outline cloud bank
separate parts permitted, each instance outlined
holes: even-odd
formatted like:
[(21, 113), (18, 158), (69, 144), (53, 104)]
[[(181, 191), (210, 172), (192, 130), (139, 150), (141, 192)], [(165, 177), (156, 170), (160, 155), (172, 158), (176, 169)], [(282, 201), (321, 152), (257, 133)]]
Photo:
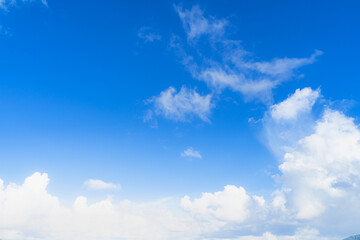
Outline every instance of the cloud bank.
[[(154, 239), (277, 239), (281, 240), (290, 239), (337, 239), (354, 233), (359, 230), (360, 214), (360, 204), (358, 200), (360, 196), (360, 130), (352, 118), (325, 106), (319, 117), (308, 123), (311, 133), (305, 136), (298, 136), (297, 142), (290, 141), (284, 154), (279, 160), (279, 173), (273, 177), (278, 186), (270, 198), (248, 193), (243, 186), (227, 185), (223, 190), (212, 193), (207, 191), (197, 197), (185, 196), (180, 199), (161, 200), (149, 203), (136, 203), (126, 200), (117, 203), (109, 198), (89, 205), (85, 196), (77, 197), (72, 207), (63, 207), (59, 198), (46, 191), (49, 181), (47, 174), (36, 173), (26, 179), (22, 185), (11, 183), (6, 186), (0, 181), (0, 234), (5, 239)], [(284, 125), (284, 121), (294, 122), (295, 115), (299, 119), (312, 113), (311, 107), (320, 94), (320, 90), (305, 88), (298, 90), (283, 101), (270, 107), (267, 115), (276, 119), (264, 118), (264, 124), (272, 120), (271, 124), (278, 124), (285, 128), (292, 125)], [(288, 113), (284, 111), (294, 102), (301, 102), (295, 112), (300, 114)], [(107, 188), (114, 185), (101, 181), (89, 181), (90, 185)], [(282, 108), (280, 116), (287, 116), (278, 121), (278, 116), (271, 113)]]

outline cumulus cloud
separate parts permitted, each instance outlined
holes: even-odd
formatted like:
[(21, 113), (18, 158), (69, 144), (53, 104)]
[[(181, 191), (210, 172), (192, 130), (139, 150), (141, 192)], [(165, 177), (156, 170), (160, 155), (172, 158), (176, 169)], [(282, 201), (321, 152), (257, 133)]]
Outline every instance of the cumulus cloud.
[[(214, 105), (212, 101), (212, 94), (205, 95), (201, 95), (194, 89), (189, 89), (183, 86), (178, 93), (175, 88), (171, 87), (161, 92), (160, 95), (153, 97), (147, 101), (153, 105), (153, 111), (156, 115), (160, 115), (166, 118), (178, 121), (189, 121), (192, 117), (197, 117), (204, 121), (209, 122), (209, 118), (208, 117)], [(152, 113), (149, 117), (152, 118)]]
[(270, 111), (272, 118), (276, 120), (289, 120), (297, 118), (298, 115), (304, 112), (309, 112), (312, 108), (316, 101), (320, 95), (320, 89), (314, 90), (310, 88), (305, 88), (303, 89), (297, 89), (294, 94), (290, 96), (282, 102), (278, 104), (271, 106)]
[(191, 148), (188, 148), (181, 153), (181, 156), (184, 157), (197, 158), (201, 159), (202, 157), (199, 151), (195, 150), (194, 149), (190, 147)]
[(56, 240), (71, 239), (79, 240), (88, 239), (101, 239), (105, 240), (120, 239), (178, 240), (203, 239), (221, 230), (227, 223), (243, 223), (251, 219), (251, 215), (257, 215), (254, 211), (255, 207), (263, 208), (264, 200), (260, 197), (248, 195), (242, 187), (226, 186), (223, 191), (212, 193), (204, 193), (201, 198), (193, 200), (186, 196), (181, 201), (181, 205), (187, 211), (172, 207), (171, 199), (166, 199), (145, 203), (136, 203), (126, 200), (116, 203), (113, 199), (109, 198), (90, 204), (85, 196), (78, 196), (71, 207), (66, 207), (61, 204), (62, 200), (46, 191), (50, 180), (47, 174), (35, 173), (27, 178), (22, 185), (11, 183), (6, 186), (0, 179), (0, 234), (3, 239), (10, 240), (14, 239), (21, 240), (43, 240), (52, 239)]
[(84, 183), (89, 189), (96, 190), (114, 190), (121, 189), (121, 185), (112, 183), (108, 183), (98, 179), (90, 179), (86, 181)]
[[(347, 116), (339, 111), (330, 109), (325, 104), (321, 115), (311, 109), (320, 95), (320, 90), (313, 90), (309, 88), (298, 90), (282, 102), (271, 107), (268, 114), (264, 120), (264, 125), (271, 148), (279, 152), (279, 167), (280, 173), (274, 178), (282, 186), (276, 193), (276, 202), (290, 218), (302, 221), (330, 234), (351, 234), (359, 226), (353, 222), (360, 222), (359, 215), (360, 204), (356, 201), (360, 196), (359, 180), (360, 164), (360, 130), (353, 118)], [(352, 216), (350, 221), (348, 216)]]
[(282, 173), (281, 180), (285, 186), (292, 190), (289, 199), (294, 206), (296, 213), (296, 217), (300, 219), (310, 219), (321, 215), (326, 211), (338, 211), (333, 206), (340, 206), (346, 202), (353, 208), (359, 209), (359, 204), (353, 201), (353, 197), (360, 198), (360, 191), (359, 187), (360, 181), (360, 131), (354, 120), (337, 111), (330, 110), (326, 110), (322, 118), (317, 121), (315, 128), (314, 133), (300, 140), (293, 150), (285, 154), (284, 161), (279, 167)]
[[(312, 114), (311, 107), (319, 96), (321, 90), (313, 90), (306, 88), (296, 92), (278, 105), (288, 102), (305, 102), (301, 108), (308, 114), (296, 116), (300, 118), (305, 117), (313, 122), (307, 123), (306, 127), (310, 128), (308, 133), (304, 136), (291, 131), (293, 124), (287, 125), (276, 121), (271, 123), (282, 125), (281, 132), (272, 131), (272, 134), (283, 134), (283, 128), (290, 128), (287, 134), (294, 134), (293, 138), (288, 136), (284, 142), (288, 141), (283, 156), (279, 160), (279, 173), (274, 178), (279, 187), (275, 190), (270, 198), (248, 194), (243, 187), (226, 186), (223, 191), (212, 193), (203, 193), (201, 197), (193, 199), (186, 195), (181, 202), (182, 207), (200, 221), (216, 223), (217, 232), (225, 232), (234, 231), (234, 236), (243, 236), (228, 239), (334, 239), (354, 233), (359, 229), (360, 215), (360, 186), (360, 129), (353, 119), (336, 110), (332, 110), (324, 106), (324, 110), (321, 116), (312, 120), (306, 116)], [(270, 233), (272, 229), (282, 229), (294, 230), (290, 235), (279, 232), (275, 235)], [(290, 119), (297, 115), (291, 112)], [(289, 119), (287, 112), (285, 115), (284, 119)], [(291, 106), (283, 105), (284, 109)], [(309, 229), (308, 225), (314, 227)], [(270, 108), (270, 112), (275, 108)]]
[(255, 205), (263, 206), (265, 202), (263, 198), (254, 196), (252, 197), (247, 194), (244, 188), (231, 185), (227, 185), (223, 191), (212, 193), (203, 193), (201, 198), (197, 198), (192, 201), (189, 196), (185, 196), (181, 201), (181, 206), (186, 210), (190, 212), (198, 218), (209, 221), (214, 220), (225, 222), (236, 222), (241, 223), (248, 219)]
[(35, 173), (27, 178), (21, 186), (10, 182), (6, 187), (1, 179), (0, 182), (0, 237), (6, 240), (18, 239), (19, 240), (45, 240), (52, 239), (56, 240), (73, 239), (77, 240), (90, 239), (100, 239), (104, 240), (121, 239), (189, 239), (188, 235), (196, 235), (198, 230), (196, 224), (190, 223), (191, 219), (180, 216), (175, 217), (173, 213), (167, 207), (167, 200), (161, 200), (154, 202), (143, 204), (138, 204), (125, 200), (117, 203), (110, 198), (90, 204), (86, 197), (80, 196), (75, 199), (73, 206), (69, 207), (62, 206), (59, 199), (48, 192), (47, 187), (50, 181), (47, 174)]
[(161, 35), (154, 32), (153, 32), (151, 27), (149, 27), (143, 26), (145, 27), (141, 27), (138, 31), (137, 36), (142, 39), (146, 42), (150, 42), (159, 41), (162, 39)]
[[(303, 225), (310, 224), (316, 226), (318, 222), (307, 222), (303, 223), (294, 221), (295, 216), (286, 213), (291, 210), (290, 205), (283, 209), (278, 207), (284, 204), (279, 204), (278, 196), (275, 197), (273, 202), (267, 201), (262, 197), (247, 193), (244, 188), (231, 185), (225, 186), (222, 191), (211, 193), (203, 193), (201, 197), (192, 200), (189, 196), (182, 197), (180, 205), (185, 211), (174, 207), (170, 199), (164, 199), (157, 201), (145, 203), (134, 203), (128, 200), (124, 200), (117, 203), (110, 198), (90, 204), (85, 196), (78, 196), (71, 207), (62, 206), (60, 199), (46, 191), (50, 180), (46, 174), (36, 173), (26, 179), (22, 185), (11, 183), (6, 186), (0, 179), (0, 235), (5, 239), (31, 240), (35, 239), (42, 240), (52, 239), (56, 240), (71, 239), (79, 240), (88, 239), (102, 239), (107, 240), (124, 239), (181, 240), (200, 239), (217, 240), (221, 239), (246, 240), (250, 239), (263, 240), (267, 239), (286, 240), (298, 239), (327, 240), (333, 239), (322, 236), (320, 231), (314, 228), (310, 229)], [(294, 229), (294, 233), (271, 233), (278, 228), (284, 228), (284, 226)], [(279, 194), (285, 194), (281, 190)]]

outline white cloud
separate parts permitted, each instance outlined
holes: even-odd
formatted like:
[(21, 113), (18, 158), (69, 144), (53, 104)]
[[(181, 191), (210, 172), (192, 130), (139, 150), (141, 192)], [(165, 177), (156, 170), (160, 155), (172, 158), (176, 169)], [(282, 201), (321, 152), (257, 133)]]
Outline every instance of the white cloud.
[[(248, 100), (256, 99), (266, 103), (271, 103), (272, 99), (272, 90), (282, 83), (294, 77), (301, 76), (295, 73), (301, 67), (314, 63), (317, 56), (321, 55), (322, 51), (316, 50), (310, 57), (300, 58), (291, 58), (287, 57), (274, 59), (269, 61), (255, 61), (253, 55), (248, 52), (240, 45), (240, 41), (228, 39), (228, 31), (225, 35), (225, 26), (229, 24), (226, 20), (219, 20), (214, 17), (205, 17), (203, 11), (197, 5), (188, 10), (184, 10), (180, 7), (175, 7), (183, 24), (188, 40), (195, 40), (200, 41), (204, 44), (193, 45), (191, 41), (189, 45), (183, 46), (180, 42), (180, 37), (172, 38), (171, 45), (182, 59), (182, 63), (188, 68), (194, 78), (206, 82), (213, 91), (218, 93), (227, 88), (240, 93)], [(210, 48), (203, 46), (209, 44)], [(173, 40), (177, 40), (176, 44)], [(188, 53), (193, 52), (193, 54)]]
[(290, 96), (282, 102), (278, 104), (271, 106), (270, 111), (272, 118), (276, 120), (287, 120), (296, 119), (299, 114), (306, 112), (310, 112), (313, 106), (320, 95), (320, 90), (313, 90), (310, 88), (306, 88), (302, 89), (297, 89), (294, 94)]
[(191, 148), (188, 148), (181, 153), (181, 156), (184, 157), (197, 158), (201, 159), (202, 157), (199, 151), (195, 150), (194, 149), (190, 147)]
[(138, 32), (137, 36), (142, 39), (146, 42), (150, 42), (159, 41), (162, 39), (161, 35), (156, 33), (152, 31), (152, 28), (148, 27), (144, 26), (146, 27), (141, 27)]
[[(278, 236), (274, 235), (269, 232), (266, 232), (260, 236), (244, 236), (236, 238), (232, 238), (232, 240), (329, 240), (331, 239), (336, 240), (340, 240), (336, 238), (332, 238), (324, 237), (319, 236), (319, 231), (315, 229), (309, 228), (301, 228), (296, 231), (294, 235), (286, 235)], [(228, 239), (224, 239), (224, 238), (221, 240), (230, 240)], [(206, 240), (211, 240), (209, 239), (203, 239)]]
[(41, 2), (43, 5), (48, 6), (48, 4), (46, 0), (0, 0), (0, 8), (3, 9), (7, 10), (9, 7), (17, 5), (19, 3), (24, 2), (22, 3), (31, 2)]
[[(181, 62), (191, 74), (194, 79), (205, 82), (211, 90), (213, 95), (220, 95), (224, 89), (228, 89), (242, 94), (246, 101), (251, 100), (257, 100), (267, 104), (271, 104), (273, 100), (272, 92), (274, 88), (294, 77), (303, 77), (295, 72), (301, 67), (314, 63), (316, 58), (323, 53), (317, 49), (310, 57), (298, 58), (291, 58), (287, 57), (274, 59), (269, 61), (255, 61), (253, 55), (243, 49), (238, 40), (231, 40), (226, 37), (230, 34), (225, 34), (226, 26), (230, 23), (223, 19), (218, 19), (214, 17), (206, 17), (200, 7), (196, 5), (189, 10), (176, 5), (175, 8), (181, 20), (188, 39), (187, 44), (184, 44), (179, 36), (173, 35), (169, 45), (181, 59)], [(211, 101), (212, 95), (208, 95), (204, 97), (198, 95), (200, 100), (197, 104), (192, 104), (193, 97), (197, 94), (195, 90), (191, 91), (184, 88), (177, 95), (175, 89), (171, 87), (160, 93), (159, 97), (152, 99), (156, 106), (156, 115), (162, 115), (173, 120), (187, 121), (190, 115), (199, 117), (205, 121), (209, 121), (208, 116), (212, 106)], [(154, 112), (150, 111), (147, 114), (146, 119), (152, 119)], [(200, 40), (202, 44), (195, 44)], [(185, 99), (180, 101), (174, 99)]]
[(202, 35), (208, 35), (212, 37), (220, 36), (224, 33), (226, 25), (227, 25), (227, 21), (223, 19), (217, 19), (213, 17), (209, 18), (205, 18), (203, 12), (199, 6), (195, 5), (190, 10), (184, 9), (180, 6), (175, 6), (175, 9), (179, 15), (182, 22), (187, 35), (188, 40), (192, 40), (197, 39)]
[[(60, 200), (55, 196), (47, 192), (49, 181), (47, 174), (36, 173), (26, 179), (22, 185), (11, 183), (6, 186), (0, 179), (0, 236), (5, 240), (19, 239), (17, 240), (43, 240), (52, 239), (56, 240), (71, 239), (77, 240), (90, 239), (113, 240), (117, 239), (182, 240), (203, 239), (214, 240), (225, 239), (242, 240), (246, 239), (267, 240), (271, 239), (282, 240), (308, 239), (317, 240), (330, 240), (314, 228), (310, 229), (301, 225), (319, 225), (314, 222), (294, 222), (291, 215), (281, 211), (273, 204), (268, 202), (262, 197), (248, 194), (244, 188), (231, 185), (225, 186), (223, 191), (212, 193), (203, 193), (201, 197), (192, 200), (188, 195), (181, 199), (181, 206), (185, 211), (173, 206), (174, 202), (170, 199), (165, 199), (153, 202), (143, 203), (136, 203), (126, 200), (117, 203), (111, 198), (89, 204), (87, 198), (82, 196), (78, 196), (71, 207), (62, 206)], [(284, 228), (284, 225), (294, 229), (294, 233), (283, 233), (273, 234), (271, 229)], [(357, 230), (356, 221), (352, 229)]]
[[(229, 63), (225, 61), (200, 68), (192, 68), (193, 76), (198, 79), (204, 81), (217, 92), (221, 92), (223, 89), (228, 88), (240, 93), (243, 94), (246, 99), (258, 99), (264, 102), (270, 102), (272, 98), (272, 90), (278, 86), (278, 85), (296, 75), (294, 71), (302, 66), (313, 63), (317, 56), (321, 54), (318, 50), (308, 58), (296, 59), (298, 58), (290, 58), (276, 59), (269, 62), (254, 62), (251, 60), (237, 60), (238, 62)], [(231, 49), (231, 51), (236, 53), (237, 49)], [(231, 53), (226, 53), (227, 55), (231, 55)]]
[(159, 96), (152, 97), (149, 102), (153, 104), (155, 114), (160, 115), (166, 118), (178, 121), (188, 121), (194, 117), (198, 117), (204, 121), (209, 121), (208, 117), (214, 105), (212, 102), (212, 95), (210, 94), (202, 96), (194, 89), (189, 89), (183, 86), (178, 93), (174, 87), (169, 87), (169, 88), (161, 92)]
[[(182, 207), (200, 221), (212, 223), (217, 232), (224, 232), (235, 231), (234, 236), (243, 236), (228, 239), (338, 239), (342, 236), (350, 235), (359, 229), (360, 215), (360, 204), (358, 200), (360, 196), (360, 129), (354, 122), (354, 120), (337, 111), (326, 109), (321, 117), (307, 126), (313, 126), (311, 133), (303, 137), (299, 135), (297, 140), (289, 145), (279, 166), (280, 174), (274, 177), (280, 188), (274, 191), (271, 199), (248, 194), (244, 188), (229, 185), (222, 191), (211, 193), (203, 193), (201, 197), (193, 200), (188, 196), (184, 197), (181, 202)], [(297, 229), (292, 235), (281, 233), (276, 235), (270, 234), (271, 229)], [(313, 229), (307, 229), (310, 225)]]
[(197, 224), (191, 224), (191, 219), (180, 216), (174, 216), (175, 210), (172, 212), (168, 209), (167, 204), (168, 200), (164, 200), (143, 204), (139, 204), (133, 203), (127, 200), (116, 203), (110, 198), (89, 205), (86, 197), (81, 196), (76, 199), (72, 207), (65, 207), (60, 204), (61, 200), (47, 192), (46, 188), (49, 183), (49, 179), (47, 174), (36, 173), (26, 179), (22, 185), (11, 183), (5, 186), (2, 180), (0, 182), (0, 237), (6, 240), (18, 239), (19, 240), (62, 240), (67, 239), (82, 240), (87, 239), (91, 240), (140, 239), (158, 240), (171, 239), (190, 239), (189, 235), (197, 236)]
[[(360, 205), (357, 200), (360, 196), (360, 131), (359, 126), (355, 124), (353, 119), (338, 111), (332, 110), (325, 106), (323, 113), (320, 117), (311, 108), (320, 95), (320, 90), (313, 90), (306, 88), (298, 91), (287, 99), (271, 108), (269, 117), (265, 117), (264, 122), (267, 135), (271, 148), (282, 155), (281, 162), (279, 166), (280, 174), (275, 178), (282, 188), (275, 193), (273, 202), (286, 212), (289, 219), (299, 220), (330, 234), (349, 234), (359, 228), (354, 222), (360, 222)], [(350, 221), (347, 216), (352, 216)]]
[[(360, 204), (353, 200), (360, 197), (360, 131), (352, 118), (347, 117), (338, 111), (326, 110), (322, 118), (317, 121), (315, 128), (314, 133), (300, 140), (293, 150), (285, 154), (283, 163), (279, 167), (282, 173), (280, 178), (284, 185), (292, 191), (289, 194), (289, 200), (293, 206), (296, 212), (296, 217), (300, 219), (309, 219), (323, 215), (326, 211), (335, 212), (338, 217), (352, 213), (359, 217), (360, 208)], [(343, 205), (350, 206), (344, 209)]]
[(249, 68), (261, 73), (273, 76), (276, 76), (291, 75), (293, 71), (294, 70), (301, 67), (305, 65), (311, 64), (315, 62), (317, 56), (322, 55), (322, 51), (317, 50), (308, 58), (276, 58), (269, 62), (257, 62), (249, 63), (245, 64), (247, 68)]
[(86, 183), (84, 183), (89, 189), (96, 190), (112, 190), (121, 189), (121, 186), (118, 184), (104, 182), (104, 181), (96, 179), (90, 179), (84, 182)]
[[(253, 80), (248, 78), (245, 74), (231, 70), (226, 66), (220, 67), (213, 67), (207, 68), (201, 71), (196, 75), (198, 79), (205, 82), (213, 89), (217, 92), (220, 92), (224, 89), (228, 88), (238, 92), (244, 95), (248, 99), (252, 99), (256, 98), (262, 101), (266, 102), (270, 101), (271, 97), (271, 91), (278, 83), (267, 78)], [(223, 70), (227, 68), (229, 70)]]
[(244, 188), (231, 185), (227, 185), (222, 192), (221, 191), (213, 193), (203, 193), (201, 198), (194, 199), (192, 202), (189, 196), (185, 196), (181, 201), (181, 206), (186, 210), (190, 212), (198, 218), (209, 221), (216, 220), (224, 222), (237, 222), (242, 223), (249, 217), (252, 205), (255, 200), (250, 197), (246, 192)]

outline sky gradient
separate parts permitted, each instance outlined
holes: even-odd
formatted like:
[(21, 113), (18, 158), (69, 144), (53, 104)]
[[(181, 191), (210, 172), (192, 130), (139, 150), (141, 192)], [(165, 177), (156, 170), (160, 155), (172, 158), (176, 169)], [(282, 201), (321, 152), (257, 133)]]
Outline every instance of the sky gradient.
[(360, 35), (357, 30), (360, 26), (358, 1), (221, 1), (111, 1), (0, 0), (0, 236), (3, 240), (18, 239), (101, 239), (105, 240), (126, 239), (211, 239), (260, 240), (317, 239), (326, 240), (339, 239), (358, 233), (360, 218), (360, 152), (358, 59)]

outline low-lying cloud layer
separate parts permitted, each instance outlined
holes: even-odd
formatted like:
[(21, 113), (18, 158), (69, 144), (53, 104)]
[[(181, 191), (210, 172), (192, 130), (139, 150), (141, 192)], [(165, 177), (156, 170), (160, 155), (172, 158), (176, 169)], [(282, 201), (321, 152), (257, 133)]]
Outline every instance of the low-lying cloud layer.
[[(321, 116), (308, 125), (312, 130), (307, 136), (301, 137), (295, 142), (290, 141), (283, 156), (279, 161), (279, 174), (273, 177), (279, 188), (273, 192), (271, 198), (250, 194), (241, 186), (227, 185), (223, 190), (212, 193), (204, 193), (196, 199), (186, 195), (181, 199), (171, 199), (148, 203), (133, 203), (127, 200), (116, 203), (110, 198), (89, 205), (86, 198), (81, 196), (76, 199), (72, 207), (61, 206), (59, 199), (46, 191), (49, 179), (46, 174), (36, 173), (25, 180), (22, 185), (10, 184), (6, 186), (0, 180), (0, 235), (6, 239), (178, 239), (225, 239), (273, 239), (334, 239), (354, 233), (358, 230), (360, 219), (360, 204), (358, 200), (360, 196), (360, 131), (353, 119), (336, 110), (325, 107)], [(296, 101), (300, 107), (295, 111), (302, 113), (312, 114), (311, 107), (320, 95), (320, 91), (306, 88), (298, 90), (286, 100), (271, 107), (265, 117), (264, 124), (278, 124), (285, 126), (283, 121), (298, 121), (307, 114), (295, 114), (292, 108), (282, 107), (282, 116), (293, 116), (290, 118), (283, 118), (281, 122), (268, 118), (277, 107)], [(174, 201), (178, 201), (178, 207), (173, 206)]]

